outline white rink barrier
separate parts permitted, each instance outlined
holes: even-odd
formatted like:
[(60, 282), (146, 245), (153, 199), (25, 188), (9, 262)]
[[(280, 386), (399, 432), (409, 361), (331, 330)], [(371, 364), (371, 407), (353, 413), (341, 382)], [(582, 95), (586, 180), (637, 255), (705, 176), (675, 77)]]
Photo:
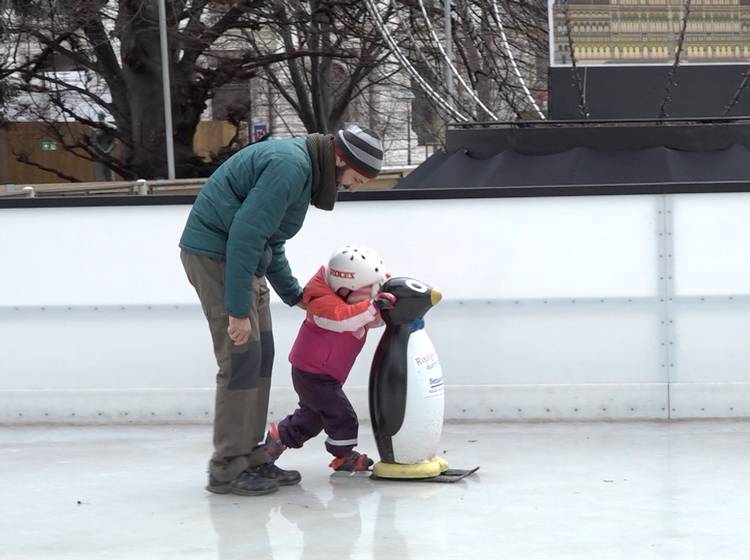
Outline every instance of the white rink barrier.
[[(379, 250), (394, 275), (412, 276), (439, 288), (446, 298), (426, 316), (426, 327), (439, 353), (446, 382), (446, 420), (598, 420), (750, 417), (750, 373), (745, 356), (750, 345), (750, 251), (746, 248), (750, 233), (750, 194), (709, 194), (340, 202), (332, 213), (311, 209), (302, 231), (286, 247), (297, 278), (304, 283), (339, 245), (351, 240)], [(182, 271), (177, 243), (190, 207), (186, 205), (0, 209), (3, 269), (0, 275), (0, 423), (210, 422), (212, 414), (215, 366), (207, 327), (196, 298)], [(304, 314), (275, 300), (272, 304), (276, 350), (271, 409), (276, 418), (291, 412), (296, 404), (286, 357)], [(366, 387), (370, 361), (380, 333), (373, 330), (346, 386), (363, 421), (368, 418)]]

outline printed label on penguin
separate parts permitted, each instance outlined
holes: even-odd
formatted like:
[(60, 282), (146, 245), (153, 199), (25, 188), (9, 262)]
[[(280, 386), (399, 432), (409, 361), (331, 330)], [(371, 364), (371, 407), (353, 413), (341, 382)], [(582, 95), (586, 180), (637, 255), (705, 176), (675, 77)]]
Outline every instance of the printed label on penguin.
[(403, 422), (398, 432), (392, 436), (393, 455), (396, 462), (410, 464), (432, 459), (436, 455), (442, 429), (444, 410), (444, 385), (440, 361), (433, 345), (424, 329), (411, 334), (408, 341), (407, 354), (407, 381), (408, 385)]
[(443, 377), (438, 356), (435, 351), (430, 351), (415, 357), (413, 368), (416, 376), (423, 380), (420, 386), (426, 392), (425, 397), (428, 398), (434, 396), (441, 395), (444, 390)]
[(442, 376), (438, 377), (432, 377), (429, 379), (430, 387), (430, 393), (433, 394), (443, 393), (443, 380)]

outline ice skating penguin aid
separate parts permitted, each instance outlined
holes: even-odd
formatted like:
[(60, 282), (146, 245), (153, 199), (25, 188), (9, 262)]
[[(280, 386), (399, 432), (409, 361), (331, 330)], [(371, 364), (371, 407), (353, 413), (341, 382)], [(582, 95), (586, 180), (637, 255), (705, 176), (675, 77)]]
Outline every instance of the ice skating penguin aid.
[(372, 468), (374, 478), (456, 480), (474, 471), (449, 470), (447, 462), (436, 455), (441, 436), (444, 414), (444, 389), (441, 365), (434, 347), (425, 330), (423, 316), (442, 299), (440, 292), (414, 278), (392, 278), (383, 285), (382, 290), (396, 295), (397, 301), (393, 309), (383, 309), (382, 314), (386, 329), (376, 349), (371, 368), (369, 384), (369, 405), (373, 430), (381, 461)]

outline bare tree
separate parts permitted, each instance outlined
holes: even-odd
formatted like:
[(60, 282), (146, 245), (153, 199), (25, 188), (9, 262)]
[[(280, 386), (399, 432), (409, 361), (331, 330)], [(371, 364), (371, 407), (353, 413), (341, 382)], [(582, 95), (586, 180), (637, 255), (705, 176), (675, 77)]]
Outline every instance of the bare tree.
[(11, 83), (11, 76), (14, 74), (16, 67), (15, 61), (17, 57), (19, 42), (19, 38), (14, 36), (11, 30), (7, 27), (6, 23), (11, 10), (11, 6), (0, 3), (0, 126), (6, 122), (6, 112), (9, 105), (14, 96), (15, 89)]
[[(308, 132), (329, 132), (338, 128), (351, 116), (352, 102), (366, 100), (366, 91), (389, 80), (399, 69), (390, 60), (390, 53), (377, 29), (369, 17), (366, 5), (358, 0), (307, 0), (294, 2), (275, 1), (267, 3), (264, 13), (267, 26), (264, 33), (248, 35), (248, 39), (252, 45), (256, 56), (262, 58), (281, 47), (289, 53), (304, 49), (317, 53), (305, 58), (288, 58), (283, 62), (267, 65), (262, 75), (294, 110)], [(388, 17), (394, 9), (386, 6), (383, 17)]]
[[(433, 142), (450, 118), (424, 90), (423, 86), (402, 70), (364, 2), (357, 0), (166, 0), (176, 161), (179, 176), (206, 175), (212, 168), (193, 153), (193, 138), (202, 114), (216, 93), (231, 84), (245, 84), (252, 78), (262, 79), (293, 108), (306, 131), (332, 131), (354, 117), (376, 128), (397, 126), (386, 105), (375, 105), (373, 91), (409, 89), (416, 95), (412, 105), (413, 124), (421, 140)], [(98, 158), (87, 138), (72, 135), (66, 123), (79, 122), (94, 131), (105, 129), (97, 114), (104, 111), (115, 125), (107, 130), (116, 136), (121, 148), (107, 163), (126, 178), (166, 176), (160, 44), (157, 0), (4, 0), (0, 21), (5, 57), (0, 57), (0, 98), (9, 86), (19, 94), (13, 111), (25, 110), (27, 118), (49, 122), (51, 134), (66, 148), (84, 159)], [(467, 87), (456, 87), (451, 103), (473, 120), (531, 117), (531, 97), (543, 96), (547, 38), (546, 3), (542, 0), (452, 0), (452, 42), (455, 66)], [(449, 98), (444, 56), (439, 47), (443, 41), (443, 1), (423, 0), (427, 19), (418, 0), (377, 1), (378, 12), (405, 55), (440, 97)], [(252, 111), (242, 102), (228, 109), (227, 116), (236, 125)], [(530, 93), (519, 83), (518, 75), (525, 77)], [(500, 34), (498, 13), (502, 19), (506, 36)]]
[[(401, 0), (400, 18), (406, 23), (399, 31), (399, 43), (404, 51), (439, 95), (458, 108), (471, 120), (514, 119), (539, 118), (530, 101), (544, 98), (546, 89), (547, 29), (546, 3), (542, 0), (525, 1), (515, 0), (452, 0), (450, 44), (454, 53), (453, 62), (458, 74), (452, 96), (448, 87), (445, 70), (446, 62), (444, 27), (444, 2), (434, 0)], [(527, 94), (514, 69), (514, 64), (529, 90)], [(415, 104), (431, 98), (418, 96)]]
[[(37, 120), (54, 121), (65, 120), (79, 122), (95, 130), (103, 126), (95, 117), (100, 110), (112, 116), (115, 124), (114, 133), (122, 146), (122, 156), (111, 160), (111, 167), (128, 177), (156, 177), (165, 175), (165, 139), (157, 1), (151, 0), (30, 0), (5, 19), (6, 28), (25, 41), (25, 59), (17, 57), (14, 75), (20, 91), (27, 94), (26, 110)], [(176, 160), (181, 177), (205, 173), (203, 162), (193, 154), (192, 142), (200, 118), (217, 89), (232, 81), (246, 79), (268, 64), (289, 58), (307, 56), (309, 51), (295, 49), (260, 54), (248, 48), (242, 38), (245, 32), (257, 31), (262, 23), (262, 10), (267, 2), (260, 0), (219, 1), (199, 0), (166, 0)], [(84, 140), (66, 147), (82, 157), (92, 159), (96, 156)]]

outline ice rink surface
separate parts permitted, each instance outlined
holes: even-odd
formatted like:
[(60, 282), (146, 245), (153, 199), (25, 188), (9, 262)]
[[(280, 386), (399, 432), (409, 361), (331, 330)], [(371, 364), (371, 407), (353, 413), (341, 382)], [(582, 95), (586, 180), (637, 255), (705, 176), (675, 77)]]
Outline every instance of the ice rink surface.
[[(750, 549), (750, 421), (664, 423), (449, 424), (445, 428), (440, 451), (453, 468), (482, 467), (476, 475), (454, 484), (387, 482), (331, 473), (321, 437), (282, 456), (279, 465), (302, 471), (302, 483), (263, 497), (215, 496), (204, 491), (206, 462), (211, 449), (209, 426), (0, 427), (0, 559), (225, 559), (421, 559), (431, 558), (482, 559), (747, 559)], [(361, 450), (376, 455), (370, 427), (365, 424), (360, 434)]]

